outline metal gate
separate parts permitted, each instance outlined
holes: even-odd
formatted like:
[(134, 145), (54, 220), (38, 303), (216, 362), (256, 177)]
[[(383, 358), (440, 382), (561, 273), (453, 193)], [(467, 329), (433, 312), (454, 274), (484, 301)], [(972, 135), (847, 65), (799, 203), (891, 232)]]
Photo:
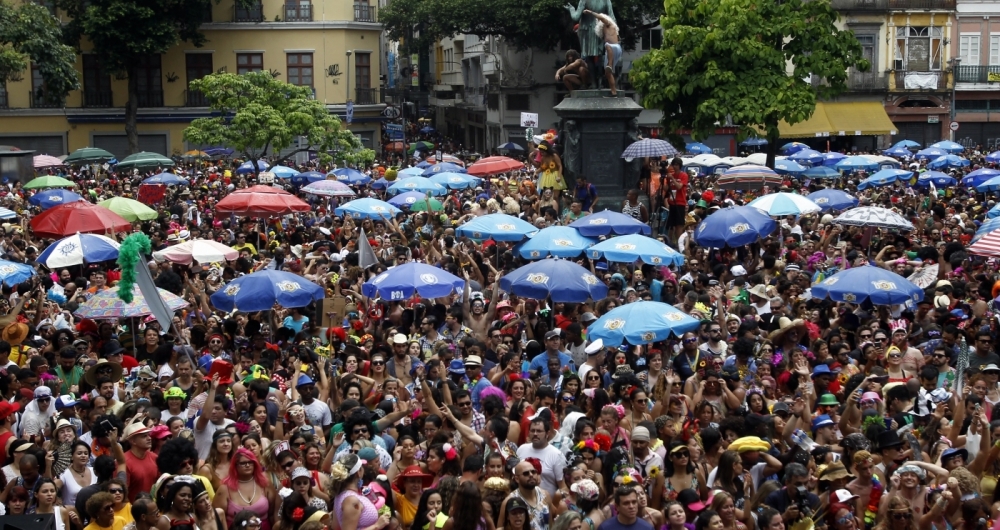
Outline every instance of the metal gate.
[[(120, 160), (127, 156), (128, 152), (128, 143), (126, 134), (93, 134), (93, 146), (104, 149), (112, 153)], [(166, 156), (170, 156), (168, 149), (167, 134), (139, 134), (139, 147), (140, 151), (147, 151), (157, 153)]]
[(35, 155), (46, 154), (53, 156), (67, 155), (65, 135), (43, 135), (33, 136), (13, 135), (9, 136), (5, 135), (0, 135), (0, 145), (8, 145), (16, 147), (22, 150), (31, 150), (35, 151)]
[(898, 129), (898, 133), (893, 139), (893, 143), (906, 139), (915, 141), (921, 144), (922, 148), (941, 140), (940, 124), (935, 124), (923, 122), (893, 122)]

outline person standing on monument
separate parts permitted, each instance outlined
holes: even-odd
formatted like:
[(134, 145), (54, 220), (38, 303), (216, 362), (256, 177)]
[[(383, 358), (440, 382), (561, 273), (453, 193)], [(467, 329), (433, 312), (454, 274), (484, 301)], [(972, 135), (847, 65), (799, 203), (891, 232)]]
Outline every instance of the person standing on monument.
[(605, 60), (604, 73), (607, 80), (612, 96), (616, 96), (617, 92), (615, 78), (615, 72), (622, 62), (622, 49), (619, 39), (619, 29), (614, 20), (606, 15), (585, 9), (583, 14), (588, 14), (594, 16), (598, 22), (595, 26), (595, 32), (603, 38), (605, 50)]
[(562, 82), (570, 93), (579, 88), (589, 85), (590, 81), (589, 71), (585, 62), (581, 57), (579, 52), (575, 50), (568, 50), (565, 56), (566, 64), (557, 70), (555, 76), (556, 82)]
[(665, 198), (669, 206), (669, 210), (667, 222), (668, 234), (671, 243), (675, 244), (682, 233), (684, 229), (687, 206), (687, 194), (689, 177), (683, 170), (683, 163), (680, 157), (675, 157), (667, 168), (666, 175)]
[(578, 22), (577, 34), (581, 44), (580, 53), (594, 73), (601, 69), (602, 63), (599, 59), (605, 54), (604, 41), (601, 34), (594, 31), (598, 22), (594, 15), (584, 12), (599, 13), (608, 16), (612, 21), (616, 21), (611, 0), (580, 0), (576, 8), (569, 4), (565, 4), (574, 22)]

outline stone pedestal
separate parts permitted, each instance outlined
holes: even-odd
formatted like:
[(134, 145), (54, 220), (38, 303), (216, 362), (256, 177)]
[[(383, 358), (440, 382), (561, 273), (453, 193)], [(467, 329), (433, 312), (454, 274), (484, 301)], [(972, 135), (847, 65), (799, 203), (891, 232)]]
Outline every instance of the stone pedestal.
[(628, 190), (637, 186), (641, 161), (637, 160), (627, 162), (620, 156), (626, 147), (639, 139), (638, 115), (644, 109), (630, 97), (619, 91), (618, 97), (612, 97), (609, 90), (576, 90), (553, 109), (560, 118), (560, 140), (563, 144), (562, 158), (567, 185), (572, 189), (575, 185), (576, 175), (582, 174), (598, 188), (599, 200), (596, 210), (611, 209), (618, 210)]

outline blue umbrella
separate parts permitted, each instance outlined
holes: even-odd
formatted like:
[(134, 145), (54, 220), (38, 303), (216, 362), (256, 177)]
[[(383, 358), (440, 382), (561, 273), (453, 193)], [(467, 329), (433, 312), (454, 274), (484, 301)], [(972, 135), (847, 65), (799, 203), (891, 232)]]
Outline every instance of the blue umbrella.
[(386, 202), (370, 198), (363, 198), (350, 201), (335, 209), (336, 216), (342, 216), (348, 213), (357, 218), (378, 220), (379, 219), (392, 217), (401, 212), (398, 208)]
[(587, 252), (588, 256), (593, 259), (604, 257), (607, 261), (622, 263), (633, 263), (637, 261), (653, 265), (668, 265), (681, 266), (684, 262), (684, 256), (664, 243), (649, 237), (637, 234), (633, 234), (610, 238), (591, 247)]
[(782, 146), (780, 150), (782, 154), (788, 156), (798, 152), (805, 149), (809, 149), (808, 145), (798, 142), (791, 142)]
[(598, 241), (595, 239), (582, 236), (575, 228), (560, 226), (554, 226), (540, 230), (519, 246), (518, 252), (524, 259), (542, 259), (550, 256), (562, 258), (577, 257)]
[(427, 198), (426, 194), (415, 191), (398, 194), (387, 201), (390, 204), (399, 208), (408, 208), (416, 202)]
[(917, 148), (922, 147), (920, 143), (910, 140), (905, 139), (896, 143), (891, 147), (896, 148), (900, 147), (908, 149), (911, 148)]
[(422, 169), (426, 169), (433, 166), (434, 164), (425, 160), (418, 163), (415, 167)]
[(390, 300), (406, 300), (417, 294), (424, 298), (440, 298), (456, 292), (461, 292), (465, 285), (465, 280), (454, 275), (444, 270), (427, 264), (415, 262), (410, 262), (390, 268), (362, 285), (362, 295), (371, 298), (379, 297)]
[(355, 169), (349, 168), (339, 168), (327, 174), (330, 175), (334, 175), (338, 181), (344, 182), (350, 185), (364, 185), (369, 183), (373, 180), (368, 176)]
[(998, 170), (987, 168), (983, 168), (976, 170), (969, 173), (962, 178), (961, 183), (964, 186), (973, 188), (997, 176), (1000, 176), (1000, 170)]
[[(983, 223), (977, 230), (971, 242), (977, 241), (984, 236), (1000, 228), (1000, 204), (989, 211), (987, 216), (988, 220)], [(998, 212), (991, 217), (989, 214), (995, 211)]]
[(83, 197), (76, 193), (62, 189), (50, 189), (36, 193), (29, 198), (29, 203), (39, 206), (44, 210), (67, 203), (83, 200)]
[(756, 147), (761, 146), (768, 145), (768, 141), (765, 139), (757, 137), (748, 138), (739, 144), (742, 146), (751, 146)]
[(264, 269), (248, 275), (237, 278), (224, 286), (210, 297), (212, 306), (226, 312), (237, 310), (247, 312), (272, 310), (276, 303), (285, 308), (304, 307), (325, 297), (325, 290), (321, 286), (293, 273), (268, 269)]
[(957, 180), (949, 175), (935, 171), (927, 171), (919, 174), (916, 186), (923, 188), (928, 188), (932, 182), (936, 187), (940, 188), (944, 186), (952, 186), (957, 185)]
[(802, 173), (807, 169), (793, 160), (787, 159), (782, 159), (780, 160), (775, 160), (774, 170), (780, 174), (788, 174), (797, 175)]
[(525, 149), (518, 144), (511, 142), (507, 142), (497, 147), (498, 150), (509, 150), (522, 151)]
[(834, 167), (840, 161), (848, 157), (842, 153), (834, 152), (828, 152), (823, 154), (823, 160), (822, 165), (827, 166)]
[(543, 300), (551, 296), (552, 302), (579, 303), (589, 300), (599, 300), (607, 297), (608, 287), (589, 271), (571, 261), (559, 259), (546, 259), (530, 263), (503, 276), (500, 280), (500, 286), (502, 290), (527, 298)]
[(970, 161), (956, 155), (944, 155), (933, 160), (927, 164), (927, 168), (937, 170), (937, 169), (966, 167), (970, 165)]
[(1000, 176), (989, 179), (975, 188), (978, 192), (985, 193), (989, 192), (1000, 191)]
[(822, 212), (845, 210), (856, 206), (860, 203), (858, 199), (840, 190), (834, 189), (824, 189), (809, 194), (807, 197), (822, 208)]
[(430, 193), (436, 196), (444, 195), (448, 192), (446, 188), (424, 177), (414, 177), (403, 180), (398, 180), (388, 187), (387, 192), (389, 195), (393, 195), (410, 191), (418, 191), (424, 193)]
[(0, 207), (0, 219), (11, 219), (16, 217), (19, 215), (13, 211), (6, 208)]
[(878, 187), (888, 185), (893, 183), (900, 179), (907, 179), (912, 177), (913, 172), (899, 169), (883, 169), (873, 174), (861, 182), (858, 186), (858, 190), (864, 190), (873, 187)]
[(326, 179), (326, 176), (316, 171), (305, 172), (300, 173), (291, 177), (291, 184), (299, 186), (303, 186)]
[(700, 321), (668, 304), (649, 301), (640, 301), (618, 306), (604, 315), (588, 327), (587, 332), (588, 340), (601, 339), (606, 347), (617, 347), (627, 342), (632, 345), (641, 345), (666, 340), (672, 336), (681, 337), (684, 333), (696, 331), (702, 325)]
[(686, 143), (685, 152), (693, 154), (706, 154), (713, 153), (712, 148), (702, 143), (698, 142), (692, 142), (690, 143)]
[(422, 176), (424, 169), (416, 167), (408, 167), (398, 172), (397, 178), (402, 179), (411, 176)]
[(945, 150), (941, 149), (932, 147), (929, 147), (916, 152), (915, 157), (919, 160), (931, 160), (950, 154)]
[(996, 151), (986, 155), (986, 157), (985, 158), (987, 162), (996, 164), (1000, 163), (1000, 151)]
[(285, 166), (281, 165), (277, 165), (270, 168), (270, 172), (274, 174), (276, 178), (287, 179), (299, 174), (300, 172), (292, 168)]
[(760, 238), (768, 236), (777, 229), (778, 225), (771, 217), (757, 209), (749, 206), (741, 206), (722, 209), (711, 214), (700, 223), (695, 231), (695, 240), (700, 246), (713, 248), (732, 247), (739, 247), (751, 244)]
[(202, 149), (202, 153), (203, 152), (210, 156), (223, 156), (223, 157), (232, 155), (235, 151), (232, 149), (219, 146)]
[(147, 178), (142, 181), (142, 184), (161, 184), (170, 186), (171, 185), (187, 185), (189, 181), (172, 173), (164, 172)]
[(806, 164), (813, 165), (822, 163), (824, 159), (822, 153), (812, 149), (803, 149), (789, 156), (788, 159), (801, 164)]
[(882, 152), (887, 156), (907, 158), (913, 156), (913, 152), (903, 147), (893, 147), (889, 149)]
[(478, 240), (493, 239), (497, 241), (519, 241), (538, 231), (533, 225), (519, 218), (504, 214), (497, 213), (478, 217), (463, 224), (457, 228), (456, 235)]
[(610, 210), (604, 210), (587, 216), (573, 222), (569, 226), (575, 228), (583, 235), (588, 237), (605, 236), (612, 234), (624, 235), (641, 233), (647, 235), (651, 234), (651, 227), (647, 224), (637, 220), (632, 217)]
[[(235, 172), (237, 174), (249, 174), (254, 173), (255, 170), (251, 161), (247, 161), (240, 165)], [(271, 166), (263, 160), (258, 160), (259, 171), (263, 172), (267, 170)]]
[(962, 153), (965, 149), (965, 147), (955, 142), (947, 140), (944, 140), (930, 145), (929, 147), (941, 149), (953, 154)]
[[(1000, 203), (992, 208), (988, 211), (986, 217), (989, 221), (985, 222), (980, 228), (981, 229), (987, 225), (991, 221), (995, 219), (1000, 218)], [(1000, 222), (998, 222), (997, 226), (1000, 227)]]
[(383, 178), (379, 178), (378, 180), (373, 181), (370, 185), (372, 189), (379, 190), (386, 189), (391, 183)]
[(923, 289), (901, 276), (885, 269), (873, 266), (861, 266), (839, 272), (812, 286), (811, 291), (812, 296), (817, 299), (829, 298), (834, 301), (859, 304), (868, 299), (875, 305), (891, 305), (904, 304), (912, 308), (923, 299)]
[(0, 280), (6, 285), (10, 287), (26, 281), (35, 275), (35, 270), (30, 266), (10, 261), (0, 260)]
[(806, 170), (802, 176), (814, 179), (837, 178), (841, 176), (841, 173), (827, 166), (820, 165)]
[(840, 160), (834, 167), (839, 170), (844, 171), (850, 171), (863, 170), (867, 171), (878, 170), (879, 164), (866, 157), (860, 156), (851, 156)]
[(79, 234), (79, 233), (59, 240), (51, 244), (37, 257), (36, 261), (51, 269), (66, 267), (88, 263), (95, 263), (113, 260), (117, 259), (119, 254), (119, 243), (105, 236), (94, 234)]
[(435, 164), (427, 168), (422, 172), (421, 176), (428, 177), (440, 173), (450, 172), (451, 173), (467, 173), (467, 169), (459, 165), (447, 162), (443, 162), (441, 163)]
[(426, 126), (420, 129), (420, 133), (427, 134), (432, 133), (436, 131), (437, 130), (433, 127), (429, 126)]
[(462, 189), (473, 188), (477, 186), (481, 183), (481, 179), (467, 174), (451, 172), (442, 172), (429, 177), (429, 180), (442, 186), (448, 189)]

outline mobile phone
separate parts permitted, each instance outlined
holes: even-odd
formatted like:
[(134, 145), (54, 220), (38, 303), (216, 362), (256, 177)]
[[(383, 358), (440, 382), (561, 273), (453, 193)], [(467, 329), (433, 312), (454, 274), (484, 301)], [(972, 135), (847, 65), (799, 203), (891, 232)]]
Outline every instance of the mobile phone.
[(114, 428), (110, 421), (106, 420), (102, 420), (101, 422), (101, 426), (109, 432), (113, 430)]

